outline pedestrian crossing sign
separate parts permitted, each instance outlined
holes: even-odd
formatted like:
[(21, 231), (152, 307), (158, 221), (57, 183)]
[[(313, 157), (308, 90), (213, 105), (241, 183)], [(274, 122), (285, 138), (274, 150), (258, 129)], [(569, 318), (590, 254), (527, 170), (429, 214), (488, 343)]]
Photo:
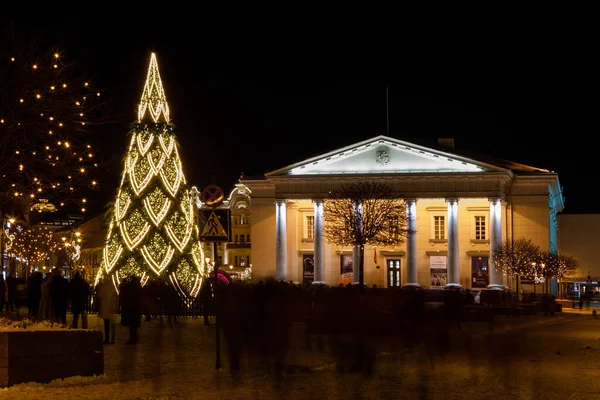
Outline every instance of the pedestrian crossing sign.
[(226, 242), (230, 241), (231, 232), (230, 227), (230, 210), (226, 209), (210, 209), (208, 210), (202, 210), (200, 216), (200, 240), (203, 241)]

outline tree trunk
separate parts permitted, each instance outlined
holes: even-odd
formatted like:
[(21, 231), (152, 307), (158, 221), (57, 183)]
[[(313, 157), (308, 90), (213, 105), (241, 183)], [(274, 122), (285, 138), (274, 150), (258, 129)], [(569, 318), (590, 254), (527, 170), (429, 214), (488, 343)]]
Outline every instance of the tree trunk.
[(359, 272), (359, 284), (362, 288), (364, 285), (364, 244), (360, 244), (360, 253)]

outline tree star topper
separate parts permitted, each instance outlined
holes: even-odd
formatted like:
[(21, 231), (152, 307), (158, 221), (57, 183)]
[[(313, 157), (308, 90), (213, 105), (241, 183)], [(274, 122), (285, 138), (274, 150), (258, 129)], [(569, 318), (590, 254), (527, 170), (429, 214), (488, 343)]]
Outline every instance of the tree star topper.
[(138, 109), (138, 121), (142, 123), (146, 116), (146, 112), (148, 112), (150, 117), (154, 123), (163, 122), (169, 122), (169, 110), (159, 71), (155, 53), (152, 53), (146, 81), (140, 103)]

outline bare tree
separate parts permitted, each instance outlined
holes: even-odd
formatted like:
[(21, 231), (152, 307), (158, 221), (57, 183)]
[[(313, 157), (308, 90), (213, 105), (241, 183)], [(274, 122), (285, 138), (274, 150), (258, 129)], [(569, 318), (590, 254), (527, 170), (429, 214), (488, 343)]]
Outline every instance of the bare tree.
[(537, 273), (547, 279), (555, 278), (556, 279), (560, 279), (574, 271), (580, 266), (577, 260), (571, 256), (567, 255), (559, 255), (548, 252), (543, 252), (540, 265), (544, 265)]
[[(58, 48), (40, 47), (17, 35), (8, 27), (0, 42), (2, 53), (0, 57), (0, 186), (0, 210), (5, 211), (7, 207), (23, 210), (53, 211), (70, 203), (75, 204), (79, 211), (85, 212), (87, 193), (98, 186), (94, 171), (99, 165), (98, 155), (91, 142), (94, 137), (106, 131), (108, 123), (113, 122), (108, 102), (103, 91), (94, 88), (94, 82), (81, 63), (69, 57), (67, 52)], [(22, 205), (15, 208), (14, 203)]]
[(15, 239), (12, 247), (11, 252), (23, 262), (27, 264), (30, 268), (34, 268), (42, 266), (58, 248), (58, 243), (54, 240), (53, 233), (47, 226), (36, 226), (29, 229), (16, 230), (15, 235)]
[(524, 238), (520, 238), (514, 241), (504, 241), (499, 249), (494, 251), (494, 262), (495, 268), (500, 269), (509, 276), (518, 276), (530, 279), (534, 279), (536, 275), (539, 262), (542, 253), (540, 248), (529, 239)]
[(341, 186), (339, 190), (332, 192), (324, 202), (324, 237), (330, 243), (340, 246), (360, 246), (359, 277), (361, 287), (364, 283), (364, 251), (365, 245), (384, 246), (397, 245), (403, 243), (407, 233), (406, 205), (403, 199), (398, 197), (388, 185), (376, 182), (362, 181)]

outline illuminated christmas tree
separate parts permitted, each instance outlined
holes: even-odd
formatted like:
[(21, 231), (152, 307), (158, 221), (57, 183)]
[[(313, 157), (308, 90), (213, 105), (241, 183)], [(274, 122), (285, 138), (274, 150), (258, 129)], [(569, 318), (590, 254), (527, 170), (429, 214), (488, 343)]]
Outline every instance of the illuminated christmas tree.
[(197, 296), (205, 272), (203, 252), (198, 237), (198, 229), (195, 221), (193, 204), (187, 185), (178, 151), (178, 143), (169, 116), (169, 111), (154, 52), (151, 57), (147, 78), (138, 110), (138, 120), (132, 125), (130, 145), (125, 158), (120, 186), (115, 200), (104, 251), (104, 262), (102, 273), (110, 275), (116, 287), (124, 277), (131, 275), (140, 276), (143, 285), (150, 278), (161, 278), (170, 282), (182, 296)]

